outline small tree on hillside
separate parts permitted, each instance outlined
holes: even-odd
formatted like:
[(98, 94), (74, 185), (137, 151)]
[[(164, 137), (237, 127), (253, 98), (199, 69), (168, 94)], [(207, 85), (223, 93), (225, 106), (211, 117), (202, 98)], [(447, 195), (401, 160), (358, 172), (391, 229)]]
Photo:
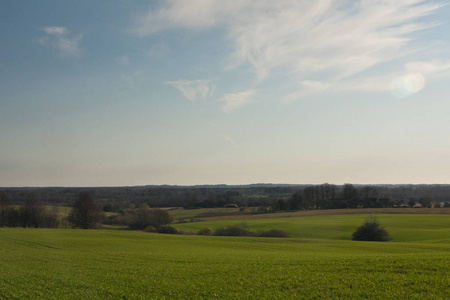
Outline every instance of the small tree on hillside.
[(391, 240), (390, 236), (383, 226), (381, 227), (376, 218), (369, 218), (352, 234), (352, 240), (363, 241), (387, 241)]
[(73, 206), (72, 210), (69, 216), (69, 221), (76, 227), (84, 229), (96, 228), (100, 225), (102, 220), (101, 215), (100, 209), (95, 205), (91, 197), (88, 192), (84, 192), (79, 194), (78, 198), (75, 202)]
[(153, 226), (157, 229), (161, 226), (167, 225), (172, 222), (172, 219), (168, 212), (160, 209), (150, 209), (147, 204), (146, 206), (141, 206), (133, 211), (132, 212), (132, 217), (128, 224), (130, 229), (139, 230), (143, 230), (149, 226)]

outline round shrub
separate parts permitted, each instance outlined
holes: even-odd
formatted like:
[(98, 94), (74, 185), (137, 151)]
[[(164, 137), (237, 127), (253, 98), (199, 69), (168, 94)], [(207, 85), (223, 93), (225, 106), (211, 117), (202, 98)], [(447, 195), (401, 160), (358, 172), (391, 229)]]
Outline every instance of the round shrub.
[(387, 241), (391, 240), (390, 236), (383, 226), (382, 228), (375, 218), (370, 218), (365, 221), (365, 223), (358, 228), (352, 235), (352, 240), (361, 241)]

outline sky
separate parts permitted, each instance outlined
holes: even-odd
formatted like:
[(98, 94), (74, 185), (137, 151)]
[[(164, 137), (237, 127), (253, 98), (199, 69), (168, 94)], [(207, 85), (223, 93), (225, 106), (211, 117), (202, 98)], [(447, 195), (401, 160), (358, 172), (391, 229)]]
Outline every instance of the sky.
[(450, 7), (446, 1), (395, 0), (277, 0), (188, 0), (131, 1), (119, 0), (40, 1), (4, 0), (0, 2), (0, 186), (106, 186), (280, 183), (292, 184), (351, 183), (359, 184), (450, 183)]

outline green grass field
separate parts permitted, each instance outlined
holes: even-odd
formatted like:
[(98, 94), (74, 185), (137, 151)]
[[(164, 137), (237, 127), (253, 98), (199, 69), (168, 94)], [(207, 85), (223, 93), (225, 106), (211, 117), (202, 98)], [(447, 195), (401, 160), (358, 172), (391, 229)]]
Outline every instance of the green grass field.
[[(271, 238), (218, 237), (166, 235), (114, 230), (93, 230), (0, 228), (0, 299), (205, 299), (314, 299), (335, 298), (353, 299), (360, 298), (383, 299), (450, 299), (450, 215), (378, 215), (379, 220), (393, 236), (394, 242), (385, 243), (349, 241), (349, 236), (366, 216), (362, 215), (346, 215), (257, 220), (247, 220), (247, 224), (253, 229), (280, 228), (290, 232), (295, 238), (279, 239)], [(221, 226), (228, 223), (235, 224), (235, 221), (200, 222), (181, 224), (176, 226)]]
[[(288, 233), (291, 237), (300, 238), (312, 238), (327, 239), (350, 240), (353, 232), (359, 226), (360, 226), (369, 215), (365, 214), (357, 214), (353, 215), (336, 215), (295, 217), (250, 219), (242, 220), (226, 220), (206, 221), (186, 223), (174, 224), (175, 228), (185, 231), (196, 232), (204, 228), (210, 228), (214, 229), (221, 227), (237, 224), (244, 222), (251, 229), (255, 231), (263, 231), (275, 228), (280, 229)], [(450, 243), (450, 215), (446, 214), (439, 215), (423, 214), (375, 214), (369, 216), (375, 216), (383, 227), (387, 229), (394, 241), (399, 242), (403, 241), (406, 242), (421, 241)]]

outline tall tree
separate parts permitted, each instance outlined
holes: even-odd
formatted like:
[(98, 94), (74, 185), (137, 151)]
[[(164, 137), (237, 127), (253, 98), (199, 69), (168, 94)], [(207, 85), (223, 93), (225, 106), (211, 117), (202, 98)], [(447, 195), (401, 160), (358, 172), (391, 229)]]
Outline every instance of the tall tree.
[(360, 203), (359, 198), (359, 193), (357, 189), (351, 184), (344, 184), (342, 193), (342, 197), (347, 203), (348, 207), (354, 208), (358, 207)]
[(42, 222), (43, 208), (40, 204), (35, 192), (31, 192), (33, 193), (28, 194), (28, 198), (23, 206), (19, 210), (19, 214), (20, 222), (22, 227), (33, 227), (35, 228), (42, 227)]
[(78, 199), (74, 203), (71, 213), (69, 217), (69, 221), (76, 227), (84, 229), (97, 228), (101, 223), (101, 213), (99, 208), (93, 201), (88, 192), (83, 192), (78, 195)]

